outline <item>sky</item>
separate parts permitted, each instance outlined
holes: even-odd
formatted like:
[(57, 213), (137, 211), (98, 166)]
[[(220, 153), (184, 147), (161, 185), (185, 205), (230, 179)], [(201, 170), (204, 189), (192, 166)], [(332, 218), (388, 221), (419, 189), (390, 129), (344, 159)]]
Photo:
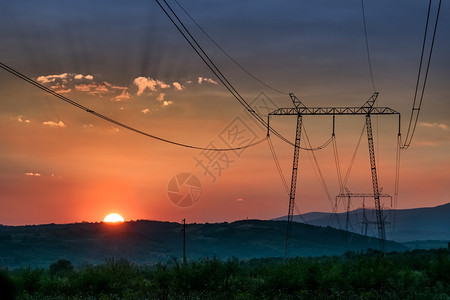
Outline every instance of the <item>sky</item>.
[[(289, 199), (267, 141), (240, 151), (215, 152), (190, 149), (166, 143), (132, 132), (72, 106), (0, 69), (0, 224), (11, 225), (82, 222), (99, 222), (109, 213), (119, 213), (127, 220), (145, 219), (180, 222), (219, 222), (243, 219), (272, 219), (287, 214)], [(18, 1), (0, 2), (0, 61), (56, 92), (108, 117), (152, 135), (173, 141), (206, 148), (226, 148), (246, 145), (265, 138), (267, 130), (254, 120), (205, 65), (154, 1)], [(169, 2), (220, 70), (252, 107), (266, 119), (267, 113), (277, 108), (294, 106), (286, 93), (293, 93), (307, 106), (361, 106), (374, 92), (371, 82), (360, 1), (234, 1), (178, 0), (185, 9), (224, 50), (255, 77), (283, 93), (279, 93), (261, 84), (238, 67), (206, 37), (173, 1)], [(417, 129), (410, 148), (401, 152), (399, 196), (392, 206), (398, 209), (435, 206), (448, 203), (450, 195), (450, 100), (450, 5), (444, 0)], [(368, 41), (375, 87), (379, 94), (376, 106), (387, 106), (401, 113), (401, 131), (405, 137), (416, 84), (428, 1), (365, 1)], [(301, 149), (295, 212), (332, 211), (339, 188), (336, 162), (331, 144), (313, 155)], [(357, 153), (346, 186), (354, 193), (372, 193), (367, 138), (364, 133), (357, 148), (365, 120), (363, 116), (336, 117), (335, 130), (340, 170), (343, 177)], [(398, 119), (394, 116), (372, 116), (377, 167), (382, 193), (394, 195)], [(308, 147), (305, 131), (313, 147), (320, 145), (330, 138), (333, 118), (304, 116), (302, 146)], [(293, 147), (271, 135), (272, 142), (284, 176), (289, 184), (292, 170)], [(295, 116), (273, 116), (270, 125), (293, 142), (295, 133)], [(362, 199), (352, 201), (352, 209), (362, 208)], [(390, 201), (383, 199), (383, 208), (391, 207)], [(438, 1), (433, 1), (433, 17)], [(365, 203), (366, 208), (374, 205), (373, 201)], [(345, 210), (341, 202), (337, 211)]]

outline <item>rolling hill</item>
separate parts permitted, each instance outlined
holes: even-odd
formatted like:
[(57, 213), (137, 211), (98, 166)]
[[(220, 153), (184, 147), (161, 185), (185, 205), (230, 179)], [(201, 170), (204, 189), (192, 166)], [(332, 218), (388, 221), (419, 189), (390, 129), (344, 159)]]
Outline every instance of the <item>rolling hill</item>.
[[(103, 263), (106, 258), (124, 258), (137, 264), (152, 264), (159, 261), (167, 261), (174, 257), (180, 258), (182, 254), (182, 225), (177, 223), (140, 220), (114, 225), (102, 223), (80, 223), (59, 225), (55, 224), (28, 226), (0, 226), (0, 264), (12, 268), (22, 266), (47, 266), (61, 258), (69, 260), (76, 265)], [(260, 257), (279, 257), (284, 255), (286, 221), (272, 221), (246, 220), (229, 223), (199, 224), (187, 224), (186, 237), (186, 250), (188, 259), (197, 259), (203, 257), (209, 257), (250, 259)], [(378, 249), (378, 239), (331, 228), (326, 228), (298, 223), (293, 223), (290, 256), (316, 256), (341, 254), (349, 250), (358, 251), (369, 249)], [(406, 250), (405, 246), (388, 240), (387, 251), (399, 251)]]

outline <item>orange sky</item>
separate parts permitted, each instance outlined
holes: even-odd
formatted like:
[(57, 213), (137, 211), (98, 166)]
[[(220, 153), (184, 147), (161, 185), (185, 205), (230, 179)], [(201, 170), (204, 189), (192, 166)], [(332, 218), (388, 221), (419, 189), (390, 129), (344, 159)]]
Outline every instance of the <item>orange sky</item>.
[[(144, 219), (197, 222), (231, 221), (246, 218), (270, 219), (287, 213), (288, 199), (266, 142), (238, 153), (232, 152), (220, 153), (211, 160), (206, 171), (199, 163), (209, 160), (204, 152), (179, 147), (144, 137), (97, 118), (47, 94), (1, 70), (0, 77), (0, 224), (33, 224), (101, 221), (108, 213), (117, 212), (127, 220)], [(0, 52), (1, 61), (21, 71), (40, 83), (100, 113), (157, 136), (183, 143), (204, 147), (213, 144), (217, 147), (235, 146), (265, 137), (266, 130), (254, 121), (201, 62), (155, 6), (141, 3), (135, 9), (114, 3), (100, 13), (96, 4), (89, 4), (90, 12), (83, 16), (81, 4), (65, 5), (63, 19), (58, 8), (49, 1), (44, 3), (48, 10), (8, 3), (0, 14), (0, 36), (9, 47)], [(362, 33), (359, 7), (356, 2), (340, 8), (333, 4), (325, 7), (324, 15), (318, 14), (321, 5), (284, 3), (281, 8), (265, 4), (257, 11), (278, 24), (271, 27), (253, 15), (251, 5), (232, 15), (238, 3), (231, 2), (223, 7), (211, 5), (203, 6), (195, 1), (188, 7), (234, 57), (277, 88), (294, 93), (308, 106), (361, 106), (372, 94)], [(421, 115), (411, 149), (402, 152), (398, 209), (438, 205), (449, 202), (450, 157), (449, 80), (449, 8), (445, 5)], [(371, 35), (375, 83), (379, 92), (378, 105), (391, 107), (401, 113), (403, 132), (407, 127), (417, 73), (422, 27), (413, 22), (411, 16), (423, 19), (424, 7), (412, 3), (405, 14), (395, 15), (387, 0), (385, 5), (368, 5), (368, 22)], [(203, 38), (208, 50), (249, 103), (265, 117), (268, 109), (293, 106), (288, 96), (278, 94), (260, 85), (233, 65)], [(373, 117), (380, 186), (384, 193), (394, 194), (397, 119), (393, 116)], [(296, 204), (302, 213), (312, 211), (331, 211), (331, 205), (317, 175), (309, 153), (301, 150)], [(336, 120), (336, 134), (342, 174), (346, 172), (364, 123), (364, 117), (343, 117)], [(173, 204), (168, 193), (173, 187), (170, 180), (181, 173), (193, 174), (200, 182), (202, 192), (195, 205), (183, 207)], [(364, 134), (348, 184), (352, 192), (371, 193), (367, 140)], [(332, 200), (339, 191), (332, 145), (315, 153)], [(304, 125), (313, 145), (320, 145), (331, 135), (331, 117), (304, 117)], [(273, 143), (286, 179), (290, 182), (293, 148), (273, 136)], [(292, 141), (295, 129), (295, 117), (272, 117), (271, 125)], [(295, 11), (311, 12), (302, 22), (297, 19)], [(122, 12), (125, 26), (112, 21)], [(242, 134), (235, 140), (227, 134), (237, 129)], [(2, 26), (7, 20), (16, 26)], [(353, 203), (353, 208), (359, 208), (362, 203)]]

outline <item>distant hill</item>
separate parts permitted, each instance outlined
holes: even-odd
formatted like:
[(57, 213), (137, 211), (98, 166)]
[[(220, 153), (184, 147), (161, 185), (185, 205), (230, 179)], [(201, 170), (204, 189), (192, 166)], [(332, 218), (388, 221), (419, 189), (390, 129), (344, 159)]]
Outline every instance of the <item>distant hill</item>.
[[(384, 211), (388, 224), (386, 224), (386, 234), (387, 238), (398, 242), (417, 241), (436, 240), (450, 241), (450, 203), (447, 204), (434, 207), (393, 210), (388, 210)], [(313, 212), (294, 216), (294, 222), (305, 222), (308, 224), (319, 226), (329, 226), (336, 228), (345, 229), (346, 223), (346, 213), (341, 213), (333, 215), (331, 213)], [(354, 232), (365, 234), (365, 230), (362, 223), (363, 219), (363, 209), (350, 211), (348, 230)], [(373, 223), (375, 220), (375, 214), (373, 210), (366, 210), (366, 216), (368, 221)], [(373, 236), (377, 236), (377, 231), (375, 225), (368, 224), (368, 235)], [(287, 220), (286, 215), (274, 220)]]
[[(0, 265), (12, 267), (25, 266), (47, 266), (60, 258), (68, 259), (77, 265), (84, 264), (95, 264), (104, 262), (105, 258), (118, 257), (140, 264), (150, 264), (160, 261), (166, 261), (174, 257), (180, 258), (182, 254), (182, 224), (175, 223), (139, 220), (116, 225), (101, 223), (82, 223), (58, 225), (56, 224), (29, 226), (0, 226)], [(188, 258), (212, 257), (249, 259), (259, 257), (279, 257), (284, 255), (286, 221), (272, 221), (246, 220), (231, 223), (201, 224), (188, 224), (186, 232), (186, 249)], [(332, 228), (325, 228), (309, 225), (293, 223), (290, 256), (316, 256), (341, 254), (349, 250), (358, 251), (370, 248), (378, 249), (378, 239), (367, 237)], [(387, 242), (387, 251), (405, 251), (405, 246), (392, 242)]]

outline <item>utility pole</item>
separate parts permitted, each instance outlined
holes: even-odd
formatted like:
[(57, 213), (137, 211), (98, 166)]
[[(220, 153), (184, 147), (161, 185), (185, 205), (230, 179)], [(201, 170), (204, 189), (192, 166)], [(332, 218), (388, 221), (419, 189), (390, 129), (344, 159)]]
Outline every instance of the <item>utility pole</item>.
[(181, 220), (183, 221), (183, 231), (182, 229), (183, 233), (183, 264), (186, 264), (186, 226), (185, 219)]
[(289, 199), (287, 230), (285, 246), (285, 255), (287, 256), (288, 252), (290, 235), (293, 218), (293, 214), (295, 202), (296, 184), (298, 171), (300, 140), (302, 121), (302, 116), (333, 116), (333, 123), (335, 116), (348, 115), (361, 115), (366, 117), (366, 122), (372, 182), (373, 192), (377, 217), (378, 238), (380, 239), (380, 250), (384, 251), (385, 238), (384, 221), (382, 214), (380, 200), (380, 193), (378, 189), (378, 180), (377, 176), (373, 143), (373, 139), (370, 115), (398, 115), (400, 120), (400, 113), (388, 107), (373, 107), (378, 95), (377, 91), (360, 107), (306, 107), (294, 94), (290, 93), (289, 95), (294, 104), (294, 108), (280, 108), (270, 113), (269, 116), (282, 115), (292, 115), (297, 117), (296, 137), (294, 147), (293, 167), (291, 181), (291, 187)]

